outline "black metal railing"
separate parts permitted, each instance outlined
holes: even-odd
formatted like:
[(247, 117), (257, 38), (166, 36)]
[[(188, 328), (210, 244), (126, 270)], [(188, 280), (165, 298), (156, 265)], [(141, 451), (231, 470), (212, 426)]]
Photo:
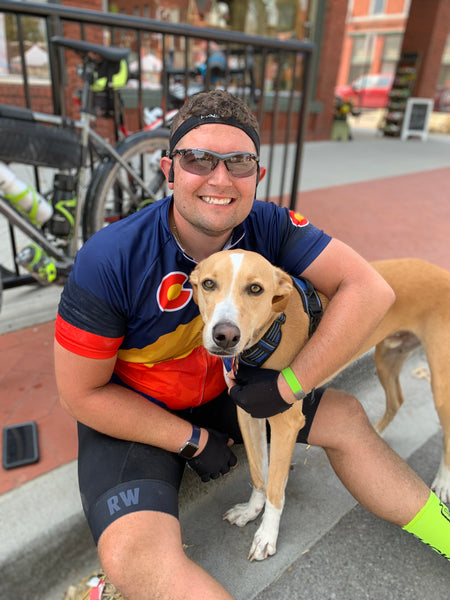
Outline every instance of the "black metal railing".
[[(132, 47), (137, 59), (137, 77), (134, 88), (126, 88), (121, 93), (125, 107), (138, 112), (138, 127), (143, 125), (142, 107), (161, 106), (165, 112), (174, 100), (174, 84), (180, 96), (187, 95), (199, 77), (199, 71), (194, 59), (195, 49), (203, 45), (206, 68), (203, 74), (203, 85), (208, 89), (217, 84), (217, 73), (208, 66), (219, 52), (225, 62), (219, 84), (242, 96), (255, 112), (261, 126), (263, 147), (262, 161), (267, 167), (267, 175), (258, 192), (260, 198), (294, 206), (298, 189), (310, 87), (309, 76), (313, 52), (313, 44), (294, 40), (282, 41), (278, 39), (247, 35), (239, 32), (197, 27), (158, 21), (121, 14), (106, 13), (56, 5), (0, 0), (0, 10), (15, 24), (17, 53), (15, 61), (21, 72), (24, 105), (32, 109), (36, 90), (30, 76), (25, 47), (27, 29), (24, 25), (33, 17), (37, 20), (48, 52), (49, 84), (52, 89), (50, 110), (57, 114), (66, 115), (68, 108), (64, 88), (67, 83), (67, 76), (55, 49), (48, 41), (55, 34), (113, 45), (126, 45)], [(160, 71), (158, 75), (158, 84), (147, 88), (142, 57), (145, 50), (159, 54)], [(0, 76), (0, 92), (8, 83), (8, 76)]]

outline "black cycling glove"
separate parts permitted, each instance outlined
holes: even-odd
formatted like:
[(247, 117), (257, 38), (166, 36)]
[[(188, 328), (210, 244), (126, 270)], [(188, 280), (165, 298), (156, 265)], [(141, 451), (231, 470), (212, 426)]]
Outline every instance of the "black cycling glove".
[(227, 444), (229, 436), (211, 429), (207, 429), (209, 436), (205, 447), (199, 455), (191, 459), (187, 460), (187, 464), (200, 476), (202, 481), (206, 482), (212, 479), (216, 479), (222, 474), (229, 472), (230, 468), (237, 464), (237, 458)]
[(254, 367), (248, 367), (244, 365), (240, 365), (238, 369), (235, 381), (236, 385), (231, 388), (229, 393), (233, 401), (241, 408), (255, 418), (267, 418), (288, 410), (292, 405), (284, 401), (279, 392), (277, 382), (279, 371), (268, 369), (262, 369)]

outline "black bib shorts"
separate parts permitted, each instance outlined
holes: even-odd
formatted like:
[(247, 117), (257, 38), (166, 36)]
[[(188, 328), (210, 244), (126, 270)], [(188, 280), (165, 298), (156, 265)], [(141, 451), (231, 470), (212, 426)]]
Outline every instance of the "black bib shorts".
[[(178, 518), (178, 494), (186, 461), (174, 453), (155, 447), (139, 443), (121, 440), (107, 436), (79, 423), (78, 428), (79, 445), (78, 470), (80, 491), (83, 508), (96, 545), (102, 533), (112, 522), (129, 513), (146, 510), (164, 512)], [(199, 407), (174, 413), (199, 427), (207, 427), (225, 433), (237, 443), (242, 443), (242, 436), (238, 424), (236, 407), (226, 391), (212, 401)], [(297, 441), (306, 444), (311, 426), (324, 389), (318, 389), (303, 400), (303, 410), (306, 420), (304, 427), (300, 430)]]

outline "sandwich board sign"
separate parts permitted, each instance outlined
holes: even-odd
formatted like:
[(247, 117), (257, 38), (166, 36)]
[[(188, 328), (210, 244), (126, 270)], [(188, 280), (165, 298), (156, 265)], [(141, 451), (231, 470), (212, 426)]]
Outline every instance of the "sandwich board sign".
[(406, 140), (409, 136), (420, 137), (424, 141), (426, 141), (428, 134), (428, 128), (430, 116), (433, 108), (434, 103), (432, 99), (418, 98), (411, 97), (407, 101), (401, 132), (401, 139)]

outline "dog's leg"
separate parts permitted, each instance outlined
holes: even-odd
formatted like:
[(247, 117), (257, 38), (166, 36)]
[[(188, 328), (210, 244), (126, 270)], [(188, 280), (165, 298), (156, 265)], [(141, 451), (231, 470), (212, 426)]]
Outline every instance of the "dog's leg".
[(431, 485), (431, 488), (444, 503), (450, 503), (450, 462), (449, 460), (450, 456), (448, 435), (446, 440), (444, 435), (444, 447), (438, 471)]
[(447, 343), (441, 339), (437, 345), (435, 339), (433, 344), (424, 342), (426, 352), (431, 375), (431, 385), (436, 409), (439, 417), (443, 432), (443, 451), (438, 471), (431, 487), (442, 501), (446, 503), (450, 502), (450, 386), (449, 366), (450, 362), (450, 336), (447, 334)]
[(416, 336), (409, 332), (403, 331), (388, 337), (376, 346), (374, 357), (375, 362), (379, 379), (384, 389), (386, 396), (386, 408), (383, 416), (375, 427), (378, 432), (382, 432), (394, 418), (404, 401), (399, 379), (401, 369), (404, 362), (411, 352), (420, 346), (420, 342)]
[(271, 430), (270, 459), (267, 489), (267, 495), (262, 523), (255, 534), (248, 558), (251, 561), (264, 559), (271, 555), (275, 554), (281, 516), (284, 504), (284, 494), (290, 468), (292, 455), (299, 430), (304, 426), (305, 419), (301, 409), (301, 402), (296, 402), (290, 410), (274, 416), (269, 419)]
[(248, 502), (235, 505), (224, 514), (223, 518), (240, 527), (244, 526), (250, 521), (255, 519), (259, 514), (264, 506), (268, 467), (268, 458), (266, 428), (266, 419), (255, 419), (238, 407), (238, 418), (249, 462), (249, 466), (253, 484), (253, 490), (250, 498)]

